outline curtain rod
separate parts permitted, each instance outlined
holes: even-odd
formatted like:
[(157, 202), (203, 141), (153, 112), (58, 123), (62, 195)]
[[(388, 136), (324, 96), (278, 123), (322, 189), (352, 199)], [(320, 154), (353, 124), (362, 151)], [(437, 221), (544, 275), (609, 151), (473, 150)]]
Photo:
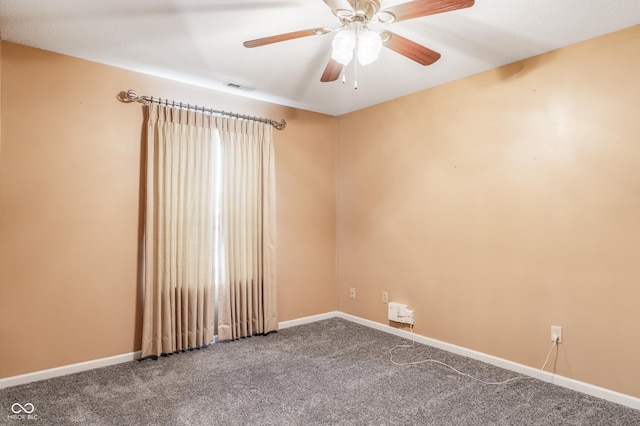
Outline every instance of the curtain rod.
[(287, 125), (286, 121), (282, 118), (279, 122), (271, 119), (239, 114), (231, 112), (227, 112), (213, 109), (195, 105), (186, 104), (182, 102), (177, 102), (173, 100), (169, 100), (160, 98), (155, 98), (151, 96), (142, 96), (137, 94), (134, 90), (131, 89), (126, 92), (125, 96), (126, 100), (133, 102), (138, 102), (147, 105), (151, 103), (162, 105), (184, 110), (188, 110), (213, 115), (217, 115), (245, 120), (261, 122), (270, 124), (278, 130), (284, 130)]

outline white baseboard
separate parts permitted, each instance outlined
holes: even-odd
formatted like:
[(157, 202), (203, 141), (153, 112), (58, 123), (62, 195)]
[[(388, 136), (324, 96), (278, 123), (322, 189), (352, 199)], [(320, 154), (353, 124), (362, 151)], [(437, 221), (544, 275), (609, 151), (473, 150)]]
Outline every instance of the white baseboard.
[(94, 369), (136, 360), (141, 357), (141, 351), (136, 352), (98, 359), (45, 370), (38, 371), (31, 373), (0, 379), (0, 389), (61, 376), (83, 371)]
[[(537, 369), (497, 357), (423, 336), (414, 333), (414, 340), (419, 343), (427, 345), (494, 365), (517, 373), (529, 376), (570, 389), (635, 409), (640, 409), (640, 398), (635, 397), (547, 372), (541, 372)], [(59, 367), (11, 377), (0, 379), (0, 389), (88, 370), (136, 360), (141, 357), (141, 351), (130, 353)], [(408, 339), (412, 338), (410, 332), (341, 312), (335, 311), (322, 314), (305, 317), (293, 320), (279, 322), (279, 329), (283, 329), (337, 317), (371, 328)]]
[[(141, 355), (141, 351), (98, 359), (54, 368), (6, 378), (0, 378), (0, 389), (61, 376), (122, 363), (140, 359)], [(311, 316), (283, 322), (279, 322), (279, 329), (284, 329), (295, 326), (319, 321), (336, 317), (339, 312), (328, 312), (328, 313)]]
[(315, 322), (332, 318), (338, 317), (340, 313), (336, 311), (310, 316), (292, 320), (280, 322), (278, 325), (280, 329), (284, 329), (296, 326)]
[[(640, 409), (640, 398), (638, 398), (569, 378), (544, 371), (504, 359), (420, 335), (414, 333), (414, 340), (419, 343), (427, 345), (503, 368), (524, 375), (534, 377), (550, 383), (619, 404), (635, 409)], [(378, 330), (405, 338), (411, 339), (410, 332), (337, 311), (337, 317)]]

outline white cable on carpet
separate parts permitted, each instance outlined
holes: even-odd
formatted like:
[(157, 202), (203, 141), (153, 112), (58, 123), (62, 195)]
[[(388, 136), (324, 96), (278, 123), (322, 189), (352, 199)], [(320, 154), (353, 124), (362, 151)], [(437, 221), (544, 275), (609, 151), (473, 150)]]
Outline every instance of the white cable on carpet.
[(390, 349), (389, 348), (390, 362), (395, 365), (400, 366), (414, 365), (426, 363), (435, 363), (446, 367), (452, 370), (458, 374), (488, 385), (503, 385), (516, 380), (537, 379), (543, 371), (547, 364), (550, 356), (553, 350), (557, 345), (557, 340), (553, 341), (552, 347), (550, 349), (542, 366), (539, 370), (537, 376), (519, 376), (499, 382), (488, 382), (470, 375), (462, 372), (447, 364), (441, 361), (433, 359), (429, 359), (410, 362), (400, 363), (393, 360), (393, 352), (396, 348), (413, 347), (415, 342), (413, 331), (413, 326), (410, 327), (412, 339), (411, 344), (399, 344)]

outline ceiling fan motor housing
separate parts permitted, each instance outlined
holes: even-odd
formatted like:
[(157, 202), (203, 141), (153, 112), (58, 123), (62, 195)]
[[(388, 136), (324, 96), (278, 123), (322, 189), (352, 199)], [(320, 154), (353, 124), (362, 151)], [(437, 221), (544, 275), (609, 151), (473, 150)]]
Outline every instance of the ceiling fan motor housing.
[(354, 20), (367, 22), (373, 18), (377, 14), (380, 9), (380, 0), (348, 0), (353, 10), (339, 9), (334, 10), (334, 14), (344, 22), (346, 23), (354, 21)]

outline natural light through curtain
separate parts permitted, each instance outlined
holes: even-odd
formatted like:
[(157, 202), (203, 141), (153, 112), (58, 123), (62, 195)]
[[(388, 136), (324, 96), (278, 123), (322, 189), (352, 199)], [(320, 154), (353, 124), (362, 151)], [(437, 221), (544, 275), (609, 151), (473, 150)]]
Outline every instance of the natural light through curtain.
[(276, 242), (275, 223), (275, 164), (271, 125), (264, 123), (218, 118), (216, 126), (220, 134), (222, 167), (220, 193), (220, 239), (222, 247), (220, 262), (218, 332), (219, 340), (228, 340), (278, 330), (277, 309), (275, 247)]
[(188, 112), (152, 104), (148, 110), (146, 157), (145, 265), (142, 357), (155, 356), (210, 344), (214, 337), (214, 302), (215, 298), (214, 275), (214, 213), (217, 208), (215, 195), (216, 157), (219, 135), (213, 126), (214, 118), (200, 113)]

